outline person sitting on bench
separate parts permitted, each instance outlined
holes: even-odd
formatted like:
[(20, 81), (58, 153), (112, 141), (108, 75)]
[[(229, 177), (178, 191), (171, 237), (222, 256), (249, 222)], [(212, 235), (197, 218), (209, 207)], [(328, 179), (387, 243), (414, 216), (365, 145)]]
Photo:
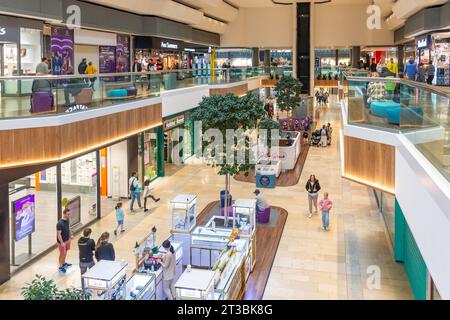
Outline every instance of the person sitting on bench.
[(268, 209), (268, 204), (266, 199), (259, 189), (257, 189), (253, 192), (256, 196), (256, 212), (263, 212), (267, 207)]

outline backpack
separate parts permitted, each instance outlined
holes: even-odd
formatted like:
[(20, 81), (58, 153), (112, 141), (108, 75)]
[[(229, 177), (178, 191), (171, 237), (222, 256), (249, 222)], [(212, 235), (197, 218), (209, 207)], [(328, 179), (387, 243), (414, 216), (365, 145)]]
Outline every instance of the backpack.
[(136, 181), (136, 177), (134, 180), (133, 179), (130, 185), (130, 191), (133, 192), (136, 190), (136, 185), (135, 187), (134, 182)]

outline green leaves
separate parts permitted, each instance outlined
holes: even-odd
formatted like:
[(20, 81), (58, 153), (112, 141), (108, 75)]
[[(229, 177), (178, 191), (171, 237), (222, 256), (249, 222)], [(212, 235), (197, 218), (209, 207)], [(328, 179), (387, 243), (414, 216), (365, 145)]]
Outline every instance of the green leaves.
[(277, 104), (280, 110), (289, 112), (293, 110), (297, 106), (298, 106), (301, 101), (301, 91), (303, 84), (298, 80), (290, 76), (283, 76), (277, 84), (275, 88), (276, 94)]
[(31, 284), (27, 283), (25, 287), (21, 288), (21, 293), (25, 300), (87, 300), (87, 296), (84, 290), (74, 288), (70, 288), (63, 290), (58, 290), (56, 285), (53, 280), (48, 280), (44, 277), (40, 275), (36, 275)]

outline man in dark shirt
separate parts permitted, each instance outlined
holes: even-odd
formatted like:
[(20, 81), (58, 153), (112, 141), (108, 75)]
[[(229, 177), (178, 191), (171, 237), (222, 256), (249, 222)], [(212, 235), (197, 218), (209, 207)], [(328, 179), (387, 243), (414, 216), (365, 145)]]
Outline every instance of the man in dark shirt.
[(62, 219), (59, 220), (56, 226), (57, 234), (57, 240), (59, 251), (59, 271), (66, 274), (66, 268), (71, 266), (71, 264), (65, 262), (68, 250), (70, 250), (71, 240), (73, 236), (70, 229), (70, 224), (69, 220), (70, 216), (70, 210), (66, 208), (63, 212)]
[(95, 263), (93, 258), (95, 250), (95, 241), (89, 237), (93, 231), (89, 228), (83, 229), (83, 235), (78, 241), (79, 255), (79, 259), (81, 274), (82, 275), (89, 269), (93, 267)]

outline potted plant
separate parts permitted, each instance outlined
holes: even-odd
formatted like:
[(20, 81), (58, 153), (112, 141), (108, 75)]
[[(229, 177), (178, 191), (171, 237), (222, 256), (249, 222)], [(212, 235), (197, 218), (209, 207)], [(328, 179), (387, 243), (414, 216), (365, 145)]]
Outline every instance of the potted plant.
[[(231, 177), (235, 176), (242, 172), (247, 177), (250, 169), (256, 166), (250, 162), (249, 152), (251, 148), (249, 139), (245, 135), (238, 137), (227, 142), (227, 130), (242, 130), (242, 132), (253, 129), (256, 129), (258, 121), (264, 117), (266, 113), (263, 106), (263, 103), (256, 94), (250, 93), (242, 97), (238, 97), (230, 93), (226, 95), (217, 95), (203, 98), (198, 107), (192, 114), (193, 121), (202, 121), (202, 129), (205, 133), (208, 129), (216, 130), (216, 134), (220, 133), (221, 137), (215, 136), (210, 137), (208, 141), (204, 141), (202, 146), (203, 156), (208, 165), (219, 168), (218, 174), (225, 177), (225, 199), (228, 199), (231, 185)], [(226, 223), (228, 223), (228, 201), (225, 201), (225, 215)], [(245, 154), (245, 159), (244, 163), (240, 163), (238, 156), (240, 154)], [(210, 150), (205, 148), (212, 143), (215, 147)], [(227, 151), (231, 152), (235, 159), (230, 159), (229, 155)], [(222, 137), (222, 141), (218, 140)], [(231, 151), (227, 149), (231, 147)]]
[(280, 110), (288, 113), (288, 117), (292, 119), (292, 112), (294, 108), (298, 106), (302, 100), (301, 95), (301, 91), (303, 84), (299, 80), (294, 78), (290, 76), (283, 76), (276, 86), (275, 88), (276, 94), (277, 104)]
[(21, 294), (25, 300), (88, 300), (88, 295), (84, 290), (73, 288), (68, 288), (64, 290), (58, 290), (57, 286), (53, 280), (49, 280), (44, 277), (40, 275), (36, 275), (32, 282), (26, 284), (26, 286), (21, 289)]

